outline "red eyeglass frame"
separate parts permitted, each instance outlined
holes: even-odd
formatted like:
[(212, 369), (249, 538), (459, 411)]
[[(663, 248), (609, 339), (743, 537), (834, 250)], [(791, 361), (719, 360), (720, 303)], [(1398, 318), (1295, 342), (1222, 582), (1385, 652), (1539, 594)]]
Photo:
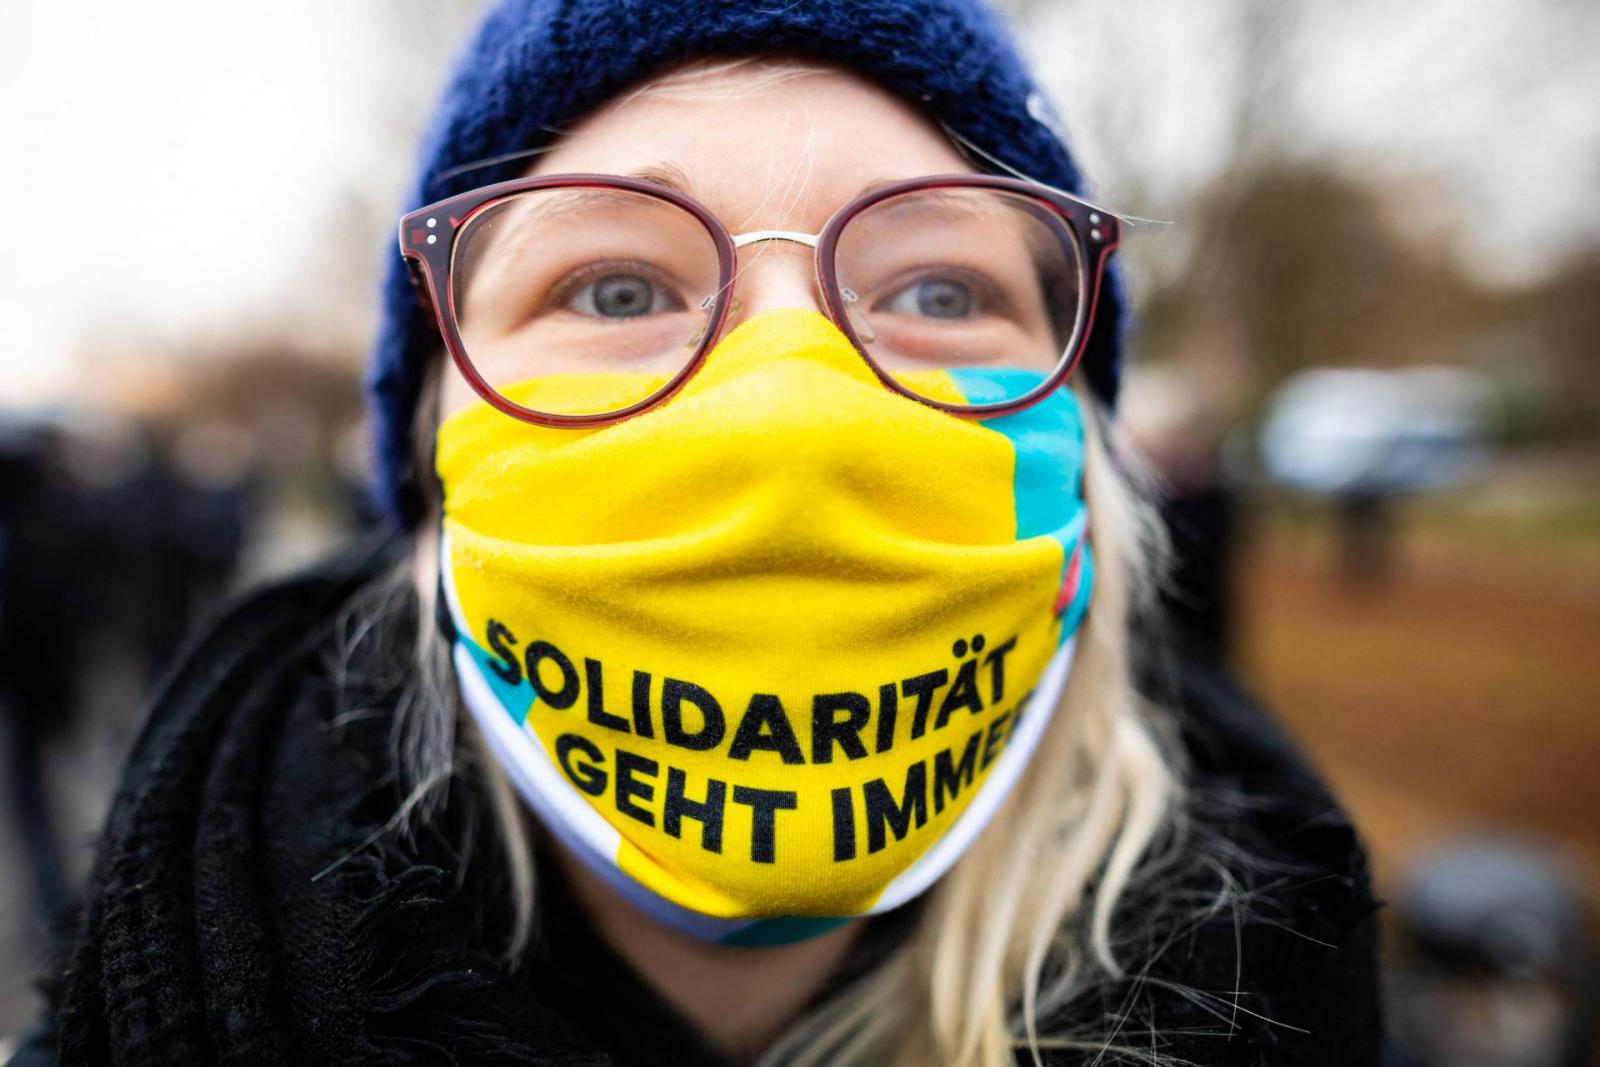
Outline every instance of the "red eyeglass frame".
[[(420, 300), (430, 310), (453, 363), (480, 397), (510, 417), (545, 426), (595, 426), (622, 420), (667, 400), (697, 371), (724, 329), (732, 304), (738, 254), (734, 236), (710, 210), (686, 194), (645, 179), (599, 174), (565, 174), (510, 180), (461, 193), (405, 214), (399, 222), (399, 246)], [(877, 187), (840, 207), (815, 237), (814, 271), (829, 317), (886, 387), (897, 394), (956, 416), (986, 418), (1010, 414), (1033, 405), (1060, 386), (1080, 361), (1093, 327), (1106, 263), (1121, 241), (1124, 222), (1115, 214), (1055, 189), (1019, 179), (986, 175), (951, 174), (914, 178)], [(535, 411), (502, 397), (478, 372), (467, 355), (456, 322), (451, 264), (456, 241), (476, 215), (517, 194), (553, 188), (615, 188), (661, 199), (693, 215), (710, 235), (719, 259), (719, 279), (708, 328), (685, 366), (657, 392), (617, 412), (565, 415)], [(950, 188), (996, 189), (1026, 197), (1062, 218), (1076, 243), (1081, 299), (1067, 356), (1044, 382), (1022, 397), (988, 405), (952, 405), (924, 397), (905, 388), (874, 360), (851, 323), (836, 275), (835, 255), (840, 234), (853, 218), (878, 203), (907, 193)]]

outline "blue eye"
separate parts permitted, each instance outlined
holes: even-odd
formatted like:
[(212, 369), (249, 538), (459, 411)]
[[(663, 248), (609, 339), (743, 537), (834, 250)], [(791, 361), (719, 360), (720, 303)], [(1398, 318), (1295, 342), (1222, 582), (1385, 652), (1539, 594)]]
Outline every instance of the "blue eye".
[(584, 285), (572, 294), (567, 307), (582, 314), (608, 319), (626, 319), (684, 309), (684, 304), (675, 294), (640, 273), (618, 272), (602, 276)]
[(972, 287), (956, 278), (935, 276), (920, 278), (879, 304), (879, 309), (898, 314), (916, 315), (930, 318), (952, 320), (969, 318), (977, 312), (978, 301)]

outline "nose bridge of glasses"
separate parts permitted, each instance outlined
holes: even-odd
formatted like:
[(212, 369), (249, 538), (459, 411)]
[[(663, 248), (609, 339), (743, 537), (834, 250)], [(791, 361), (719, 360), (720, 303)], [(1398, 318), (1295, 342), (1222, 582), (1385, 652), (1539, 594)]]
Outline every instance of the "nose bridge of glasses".
[(784, 241), (802, 245), (816, 250), (821, 234), (809, 234), (797, 231), (777, 230), (760, 230), (732, 236), (735, 249), (741, 249), (758, 243), (772, 241)]
[[(815, 256), (820, 235), (784, 230), (763, 230), (734, 235), (734, 247), (741, 252), (741, 261), (736, 273), (733, 324), (769, 309), (788, 307), (803, 307), (826, 313)], [(773, 256), (768, 253), (786, 245), (792, 250), (790, 254)]]
[[(811, 276), (803, 292), (798, 286), (773, 289), (770, 282), (759, 283), (759, 294), (754, 301), (747, 302), (735, 295), (735, 321), (740, 321), (767, 307), (793, 306), (794, 301), (805, 300), (817, 311), (831, 315), (824, 294), (821, 266), (816, 257), (821, 235), (788, 230), (759, 230), (733, 236), (734, 247), (739, 250), (772, 242), (785, 242), (811, 249)], [(845, 313), (858, 340), (863, 344), (873, 344), (877, 335), (857, 305), (855, 293), (847, 288), (842, 291)], [(738, 271), (744, 288), (758, 288), (751, 272), (765, 248), (758, 248), (750, 262)]]

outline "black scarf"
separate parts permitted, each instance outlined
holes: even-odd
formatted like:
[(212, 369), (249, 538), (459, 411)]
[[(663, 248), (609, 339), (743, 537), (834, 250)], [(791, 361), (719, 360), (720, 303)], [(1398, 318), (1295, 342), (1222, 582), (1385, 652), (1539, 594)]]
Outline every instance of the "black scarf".
[[(392, 681), (331, 656), (333, 622), (348, 599), (386, 565), (383, 551), (371, 549), (254, 596), (196, 643), (160, 688), (107, 823), (69, 962), (55, 983), (52, 1032), (22, 1051), (19, 1062), (54, 1045), (59, 1062), (72, 1064), (361, 1063), (715, 1064), (710, 1047), (592, 934), (555, 879), (541, 887), (539, 948), (517, 969), (500, 960), (508, 908), (493, 838), (477, 818), (470, 775), (455, 780), (441, 812), (412, 836), (385, 830), (401, 798), (391, 775), (389, 730), (398, 693)], [(1173, 679), (1170, 697), (1181, 707), (1196, 784), (1194, 870), (1124, 904), (1139, 970), (1051, 1025), (1104, 1035), (1107, 1017), (1121, 1018), (1117, 1042), (1199, 1064), (1366, 1064), (1376, 1062), (1378, 1035), (1370, 898), (1362, 851), (1345, 818), (1291, 749), (1219, 672), (1187, 670)], [(1196, 921), (1218, 886), (1217, 870), (1237, 868), (1247, 887), (1243, 901)], [(904, 923), (882, 924), (847, 970), (855, 974), (894, 944)], [(1095, 1057), (1056, 1053), (1048, 1063), (1088, 1063)]]

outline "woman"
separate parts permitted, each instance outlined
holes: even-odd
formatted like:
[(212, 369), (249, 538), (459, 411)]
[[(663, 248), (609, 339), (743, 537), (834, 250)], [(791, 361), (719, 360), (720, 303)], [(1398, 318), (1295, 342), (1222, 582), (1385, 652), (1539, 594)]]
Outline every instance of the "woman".
[(1109, 421), (1121, 358), (1117, 286), (1105, 270), (1121, 221), (1070, 194), (1078, 179), (1039, 96), (992, 16), (967, 0), (776, 5), (517, 0), (491, 13), (446, 92), (401, 237), (370, 383), (379, 440), (379, 494), (404, 537), (253, 597), (198, 644), (160, 694), (112, 815), (47, 1038), (63, 1062), (1060, 1063), (1372, 1063), (1377, 1041), (1369, 893), (1360, 844), (1323, 787), (1220, 672), (1164, 643), (1142, 606), (1155, 569)]

